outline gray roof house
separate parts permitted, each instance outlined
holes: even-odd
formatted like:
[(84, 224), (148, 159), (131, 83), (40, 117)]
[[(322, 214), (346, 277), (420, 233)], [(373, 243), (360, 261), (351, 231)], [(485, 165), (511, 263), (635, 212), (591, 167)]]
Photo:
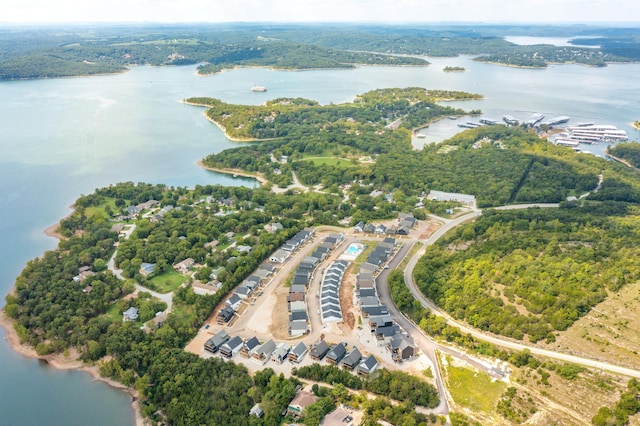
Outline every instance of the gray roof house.
[(366, 376), (373, 372), (377, 368), (378, 364), (376, 359), (372, 354), (370, 356), (361, 361), (357, 368), (357, 374), (362, 376)]
[(319, 361), (323, 359), (326, 355), (329, 350), (329, 347), (326, 341), (322, 340), (316, 345), (311, 349), (310, 354), (311, 358), (317, 361)]
[(246, 340), (243, 345), (240, 351), (241, 355), (245, 358), (250, 358), (253, 354), (255, 350), (260, 344), (258, 339), (255, 336), (251, 338)]
[(361, 362), (362, 356), (358, 348), (354, 347), (352, 351), (343, 358), (341, 365), (344, 369), (352, 370)]
[(264, 416), (264, 412), (259, 403), (256, 403), (251, 409), (249, 413), (249, 415), (253, 415), (259, 418), (263, 417)]
[(288, 324), (288, 329), (289, 335), (293, 337), (297, 337), (305, 334), (308, 330), (308, 326), (306, 321), (290, 321)]
[(224, 357), (231, 358), (241, 350), (243, 343), (242, 338), (235, 336), (220, 346), (220, 352)]
[(290, 361), (298, 363), (301, 362), (307, 352), (307, 348), (305, 344), (303, 342), (299, 342), (295, 347), (294, 346), (288, 355), (288, 358)]
[(409, 359), (417, 354), (417, 349), (412, 339), (409, 337), (402, 334), (396, 334), (392, 339), (388, 346), (391, 351), (393, 360), (397, 362), (403, 361)]
[(130, 307), (125, 311), (123, 313), (123, 321), (135, 321), (138, 319), (139, 315), (138, 309), (134, 307)]
[(231, 307), (234, 311), (238, 310), (241, 304), (242, 300), (237, 294), (233, 294), (226, 302), (227, 305)]
[(207, 340), (204, 345), (204, 349), (212, 353), (216, 353), (223, 344), (228, 340), (229, 340), (229, 336), (225, 330), (222, 330)]
[(339, 364), (346, 354), (346, 346), (342, 343), (333, 346), (331, 350), (327, 353), (326, 357), (328, 362), (335, 365)]
[(273, 340), (269, 340), (260, 346), (255, 349), (253, 355), (252, 355), (254, 359), (262, 362), (263, 363), (267, 361), (270, 357), (273, 352), (276, 348), (276, 344)]
[(287, 357), (290, 350), (290, 346), (288, 344), (284, 343), (280, 343), (272, 354), (271, 359), (275, 362), (282, 364)]

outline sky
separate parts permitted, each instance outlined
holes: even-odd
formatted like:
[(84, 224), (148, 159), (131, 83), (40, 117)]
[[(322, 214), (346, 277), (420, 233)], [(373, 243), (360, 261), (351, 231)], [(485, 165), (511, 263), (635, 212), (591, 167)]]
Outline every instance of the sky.
[(0, 22), (10, 23), (97, 22), (165, 22), (169, 23), (196, 22), (365, 22), (390, 23), (451, 22), (523, 23), (640, 23), (640, 0), (634, 0), (302, 0), (0, 0)]

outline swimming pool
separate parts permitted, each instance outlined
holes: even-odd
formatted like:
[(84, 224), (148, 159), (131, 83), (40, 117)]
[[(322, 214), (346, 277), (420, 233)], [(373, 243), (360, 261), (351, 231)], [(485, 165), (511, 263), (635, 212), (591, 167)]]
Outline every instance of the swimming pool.
[(364, 245), (360, 243), (353, 243), (348, 246), (344, 253), (345, 255), (354, 259), (364, 250)]

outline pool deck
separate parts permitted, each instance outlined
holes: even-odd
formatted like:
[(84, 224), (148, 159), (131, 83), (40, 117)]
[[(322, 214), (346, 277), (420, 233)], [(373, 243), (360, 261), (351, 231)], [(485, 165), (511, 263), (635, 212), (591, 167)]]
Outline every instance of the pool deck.
[(341, 260), (353, 261), (361, 254), (365, 247), (362, 243), (355, 242), (356, 243), (351, 243), (340, 257)]

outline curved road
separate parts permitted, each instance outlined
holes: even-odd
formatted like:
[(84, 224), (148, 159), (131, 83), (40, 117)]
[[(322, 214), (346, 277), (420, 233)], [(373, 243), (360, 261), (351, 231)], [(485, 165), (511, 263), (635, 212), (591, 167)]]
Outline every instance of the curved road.
[[(539, 355), (580, 365), (637, 378), (640, 378), (640, 371), (592, 359), (576, 356), (515, 342), (488, 334), (470, 327), (456, 320), (441, 310), (418, 289), (413, 276), (413, 271), (418, 261), (424, 253), (427, 245), (433, 244), (448, 231), (464, 222), (475, 218), (481, 215), (481, 211), (474, 211), (468, 214), (461, 216), (453, 220), (447, 220), (443, 226), (425, 241), (425, 246), (410, 259), (404, 271), (404, 281), (414, 297), (426, 308), (430, 309), (434, 314), (444, 317), (448, 324), (459, 328), (463, 333), (467, 333), (478, 339), (503, 347), (515, 350), (528, 350), (533, 354)], [(558, 204), (528, 204), (497, 207), (496, 210), (522, 209), (532, 207), (540, 207), (545, 208), (558, 207)]]
[[(390, 315), (394, 318), (395, 322), (413, 338), (414, 342), (420, 349), (430, 360), (433, 366), (433, 375), (435, 380), (440, 402), (438, 406), (429, 412), (441, 415), (448, 415), (449, 409), (446, 392), (439, 368), (435, 352), (438, 345), (429, 338), (417, 327), (403, 315), (392, 301), (387, 283), (387, 278), (389, 271), (395, 269), (406, 256), (410, 250), (414, 243), (412, 242), (403, 245), (396, 253), (392, 260), (389, 263), (389, 269), (383, 269), (376, 279), (376, 288), (381, 304), (386, 305)], [(385, 282), (385, 286), (380, 284)]]

